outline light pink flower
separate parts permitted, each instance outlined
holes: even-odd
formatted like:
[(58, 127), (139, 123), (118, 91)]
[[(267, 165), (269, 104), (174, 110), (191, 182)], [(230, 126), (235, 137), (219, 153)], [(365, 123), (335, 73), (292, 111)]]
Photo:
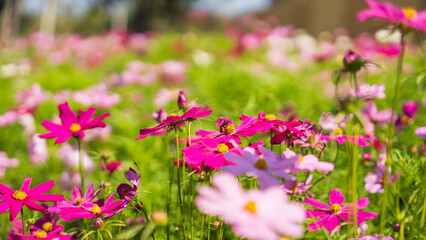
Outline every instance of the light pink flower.
[(3, 178), (5, 174), (6, 168), (17, 167), (19, 164), (19, 160), (15, 158), (8, 158), (6, 153), (1, 151), (0, 152), (0, 178)]
[(3, 127), (11, 124), (17, 121), (19, 117), (19, 113), (18, 112), (14, 110), (10, 110), (5, 113), (6, 114), (0, 115), (0, 127)]
[(99, 84), (81, 91), (78, 91), (73, 94), (73, 97), (74, 101), (78, 102), (86, 106), (93, 106), (91, 105), (97, 106), (101, 108), (107, 109), (112, 107), (119, 103), (121, 99), (120, 95), (116, 93), (110, 93), (105, 84)]
[(416, 135), (424, 139), (425, 141), (426, 139), (426, 126), (424, 126), (417, 128), (415, 131), (415, 135)]
[(49, 96), (49, 92), (44, 92), (41, 87), (38, 83), (34, 83), (28, 90), (22, 91), (17, 93), (15, 97), (18, 102), (18, 106), (19, 105), (26, 108), (27, 109), (32, 110), (36, 108), (37, 106), (46, 101)]
[(362, 111), (364, 115), (368, 120), (378, 124), (380, 126), (390, 123), (391, 119), (392, 111), (391, 109), (383, 110), (378, 111), (378, 110), (374, 102), (370, 101), (367, 101), (369, 102), (366, 102), (364, 108)]
[[(368, 173), (364, 179), (366, 191), (373, 194), (378, 193), (383, 193), (384, 189), (384, 185), (385, 169), (385, 165), (382, 163), (378, 162), (376, 166), (375, 171), (374, 173)], [(395, 176), (391, 176), (391, 171), (390, 166), (388, 170), (389, 175), (388, 184), (390, 184), (396, 181), (400, 174), (399, 173), (394, 175)]]
[[(61, 147), (58, 152), (58, 156), (65, 164), (68, 168), (73, 169), (77, 169), (79, 166), (79, 150), (74, 148), (69, 144), (65, 143)], [(93, 171), (94, 167), (94, 163), (92, 159), (88, 155), (84, 150), (83, 157), (84, 168), (85, 172), (89, 172)]]
[(186, 80), (186, 76), (185, 74), (187, 69), (187, 65), (185, 63), (173, 60), (169, 60), (169, 61), (162, 62), (158, 67), (159, 67), (159, 74), (162, 81), (167, 84), (181, 84), (185, 82)]
[(31, 138), (28, 143), (28, 146), (29, 158), (32, 164), (37, 165), (44, 163), (48, 158), (49, 156), (49, 152), (48, 154), (46, 139), (39, 138), (37, 134), (36, 134), (31, 137)]
[(376, 84), (369, 86), (371, 85), (365, 84), (360, 84), (356, 93), (354, 89), (351, 89), (351, 95), (354, 97), (358, 97), (364, 100), (371, 100), (376, 98), (381, 99), (385, 98), (386, 96), (384, 92), (385, 88), (386, 87), (382, 84)]
[(314, 155), (313, 154), (309, 154), (304, 156), (303, 157), (301, 153), (297, 154), (289, 149), (287, 149), (282, 153), (283, 161), (284, 161), (292, 164), (291, 171), (292, 172), (296, 174), (300, 171), (305, 172), (312, 172), (316, 170), (320, 171), (326, 174), (327, 173), (334, 170), (334, 164), (332, 163), (321, 161)]
[(279, 240), (280, 236), (299, 237), (303, 236), (303, 229), (300, 224), (304, 222), (304, 211), (302, 206), (296, 203), (289, 202), (285, 194), (281, 188), (277, 187), (272, 187), (263, 191), (255, 189), (245, 192), (239, 184), (235, 177), (229, 174), (223, 173), (212, 176), (212, 182), (215, 188), (207, 186), (200, 186), (198, 189), (199, 195), (195, 200), (196, 205), (203, 213), (222, 217), (225, 223), (232, 225), (232, 229), (235, 234), (241, 237), (258, 240), (264, 239)]

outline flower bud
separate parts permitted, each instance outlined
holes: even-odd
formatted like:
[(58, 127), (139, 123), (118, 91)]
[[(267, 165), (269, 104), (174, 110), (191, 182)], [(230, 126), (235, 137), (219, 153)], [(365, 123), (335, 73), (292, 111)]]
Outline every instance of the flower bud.
[(94, 227), (95, 229), (99, 229), (104, 227), (104, 221), (103, 223), (102, 219), (98, 218), (96, 218), (94, 223)]
[(105, 188), (111, 188), (111, 183), (109, 182), (104, 182), (104, 184), (103, 184)]
[(399, 223), (395, 223), (394, 222), (393, 227), (395, 231), (399, 231), (400, 229), (401, 224)]
[(168, 217), (166, 213), (162, 211), (156, 211), (152, 213), (151, 218), (154, 223), (158, 225), (163, 225), (161, 226), (167, 225), (168, 219)]
[(365, 161), (370, 161), (372, 156), (370, 152), (366, 152), (362, 155), (362, 159)]
[(36, 220), (32, 218), (28, 218), (30, 219), (27, 219), (27, 223), (30, 225), (34, 225), (36, 221)]
[(188, 108), (189, 104), (185, 93), (183, 92), (185, 91), (180, 91), (179, 94), (177, 102), (178, 106), (179, 109), (187, 111), (185, 110)]
[(221, 223), (222, 222), (216, 221), (214, 222), (213, 223), (213, 227), (214, 229), (218, 229), (220, 227)]
[(356, 53), (352, 51), (348, 51), (344, 57), (343, 59), (343, 63), (344, 69), (348, 72), (354, 73), (359, 71), (363, 65), (364, 64), (360, 56)]
[(403, 106), (403, 111), (409, 118), (413, 118), (415, 114), (418, 110), (418, 104), (414, 101), (406, 101)]

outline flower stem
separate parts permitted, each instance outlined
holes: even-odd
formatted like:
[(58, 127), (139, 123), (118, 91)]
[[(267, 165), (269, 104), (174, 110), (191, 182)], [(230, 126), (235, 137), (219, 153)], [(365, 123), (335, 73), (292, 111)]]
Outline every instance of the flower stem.
[(23, 235), (26, 235), (26, 226), (25, 222), (26, 222), (25, 220), (23, 208), (21, 208), (21, 215), (22, 227)]
[[(191, 164), (190, 185), (190, 214), (191, 220), (190, 224), (191, 232), (191, 239), (193, 238), (194, 230), (194, 225), (193, 206), (193, 173), (193, 168)], [(188, 146), (191, 146), (191, 122), (189, 122), (188, 125), (188, 132), (187, 134)]]
[(83, 160), (84, 156), (82, 138), (78, 137), (77, 136), (77, 141), (79, 152), (79, 169), (81, 180), (81, 187), (82, 193), (85, 193), (85, 179), (84, 166), (84, 162)]
[(389, 171), (388, 170), (392, 163), (392, 140), (394, 136), (395, 127), (394, 124), (396, 113), (397, 104), (399, 99), (401, 79), (403, 59), (404, 56), (405, 46), (406, 33), (404, 28), (401, 29), (400, 49), (397, 62), (397, 66), (395, 90), (392, 107), (391, 121), (390, 121), (388, 129), (388, 141), (386, 150), (385, 171), (384, 181), (383, 186), (384, 184), (384, 190), (382, 196), (380, 223), (379, 233), (380, 235), (380, 240), (383, 238), (383, 233), (385, 226), (386, 211), (387, 205), (386, 196), (388, 188)]
[(176, 148), (177, 166), (177, 174), (178, 196), (181, 213), (181, 217), (183, 232), (184, 239), (186, 239), (185, 232), (184, 213), (183, 209), (183, 205), (181, 193), (181, 182), (179, 170), (180, 170), (180, 164), (179, 159), (180, 161), (179, 153), (178, 130), (179, 129), (175, 128), (175, 133), (176, 137), (175, 142), (176, 140)]
[[(166, 149), (165, 150), (166, 161), (165, 162), (167, 163), (169, 159), (171, 159), (172, 161), (171, 163), (167, 164), (169, 172), (168, 171), (169, 177), (168, 184), (167, 201), (166, 206), (167, 216), (170, 216), (171, 195), (171, 192), (173, 177), (173, 158), (169, 158), (171, 157), (169, 155), (169, 144), (168, 139), (166, 134), (164, 138), (163, 137), (163, 142)], [(170, 239), (170, 234), (169, 227), (167, 227), (165, 228), (167, 239), (168, 240)]]

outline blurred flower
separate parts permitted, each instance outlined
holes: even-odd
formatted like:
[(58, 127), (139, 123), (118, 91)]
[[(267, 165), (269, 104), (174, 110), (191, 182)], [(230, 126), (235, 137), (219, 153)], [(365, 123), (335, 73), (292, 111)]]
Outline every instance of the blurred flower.
[(370, 152), (366, 152), (362, 154), (362, 159), (365, 161), (370, 161), (372, 156)]
[(166, 119), (168, 115), (166, 111), (163, 109), (161, 109), (157, 111), (152, 114), (153, 119), (159, 123), (161, 123)]
[(34, 110), (37, 106), (46, 101), (49, 96), (49, 92), (44, 92), (39, 84), (40, 83), (34, 83), (28, 90), (22, 91), (17, 93), (15, 97), (18, 102), (18, 105), (25, 108), (30, 110)]
[(391, 120), (392, 110), (390, 109), (378, 111), (377, 107), (376, 106), (373, 101), (368, 101), (367, 103), (366, 101), (364, 108), (362, 112), (367, 119), (368, 120), (378, 124), (380, 126), (384, 125), (385, 124), (389, 124)]
[(112, 131), (112, 129), (111, 125), (106, 125), (105, 127), (97, 130), (87, 131), (84, 138), (83, 139), (84, 142), (88, 142), (97, 139), (103, 141), (107, 140), (110, 135)]
[(116, 93), (110, 93), (107, 88), (106, 84), (99, 84), (81, 91), (73, 92), (73, 100), (86, 106), (97, 106), (104, 109), (107, 109), (112, 107), (119, 103), (121, 99), (120, 95)]
[(356, 239), (359, 240), (393, 240), (393, 238), (389, 236), (384, 236), (381, 238), (380, 239), (380, 234), (378, 234), (371, 236), (372, 235), (367, 235), (361, 236), (358, 238)]
[(415, 135), (416, 135), (422, 138), (426, 141), (426, 126), (424, 126), (417, 128), (415, 131)]
[(184, 63), (177, 61), (173, 60), (169, 60), (169, 61), (162, 62), (158, 67), (159, 67), (159, 74), (162, 81), (166, 84), (183, 84), (186, 80), (186, 76), (185, 74), (187, 69), (187, 65)]
[(283, 160), (284, 161), (290, 163), (291, 163), (291, 170), (294, 174), (298, 174), (300, 172), (298, 171), (307, 172), (312, 172), (316, 170), (323, 172), (325, 174), (329, 172), (334, 170), (334, 163), (331, 163), (323, 161), (319, 161), (319, 160), (315, 155), (311, 154), (305, 155), (304, 157), (301, 153), (297, 154), (289, 149), (288, 147), (282, 154)]
[(419, 108), (417, 102), (413, 101), (406, 101), (405, 103), (404, 101), (403, 110), (404, 114), (410, 118), (411, 119), (413, 119), (415, 115)]
[(47, 148), (47, 144), (45, 139), (39, 138), (38, 134), (34, 134), (31, 138), (28, 143), (28, 146), (29, 158), (32, 164), (37, 165), (44, 163), (47, 159), (48, 159), (49, 155)]
[(309, 185), (313, 177), (313, 174), (310, 174), (306, 179), (306, 181), (304, 182), (300, 182), (296, 179), (293, 180), (289, 179), (285, 181), (284, 188), (285, 186), (284, 190), (286, 193), (291, 195), (296, 196), (298, 193), (307, 191), (308, 189), (312, 187), (312, 185)]
[(337, 141), (341, 146), (345, 141), (350, 142), (362, 147), (365, 147), (370, 145), (369, 140), (373, 140), (376, 138), (362, 135), (352, 136), (343, 135), (343, 131), (341, 128), (337, 128), (332, 135), (322, 135), (319, 139), (324, 140), (327, 142), (333, 139)]
[[(69, 144), (63, 144), (59, 150), (58, 151), (58, 156), (66, 165), (68, 167), (72, 169), (77, 169), (79, 165), (79, 150), (74, 148)], [(84, 150), (83, 156), (84, 172), (89, 172), (93, 171), (94, 167), (94, 163), (92, 159), (88, 155)]]
[(235, 178), (231, 175), (224, 173), (213, 175), (212, 180), (214, 188), (209, 186), (201, 186), (198, 188), (199, 196), (194, 200), (197, 206), (203, 213), (221, 217), (225, 223), (232, 225), (232, 231), (239, 236), (255, 240), (266, 239), (273, 239), (278, 240), (280, 236), (299, 237), (303, 236), (303, 229), (300, 225), (305, 221), (303, 208), (300, 204), (290, 202), (280, 187), (272, 187), (263, 191), (255, 189), (245, 192)]
[(61, 189), (65, 190), (69, 190), (74, 186), (80, 186), (81, 184), (81, 179), (80, 174), (79, 172), (67, 171), (63, 171), (60, 177), (60, 183)]
[(6, 114), (0, 115), (0, 127), (6, 126), (11, 124), (17, 121), (19, 117), (19, 113), (17, 111), (13, 110), (10, 110), (5, 113)]
[(122, 168), (122, 162), (113, 160), (105, 164), (104, 162), (100, 162), (99, 164), (101, 169), (104, 170), (106, 170), (108, 174), (112, 174)]
[(1, 151), (0, 152), (0, 178), (2, 178), (5, 176), (6, 168), (17, 167), (19, 164), (19, 160), (15, 158), (8, 158), (6, 153)]
[(369, 198), (363, 198), (359, 200), (355, 203), (350, 203), (346, 205), (342, 206), (344, 201), (344, 197), (339, 190), (333, 189), (330, 194), (329, 198), (331, 206), (325, 204), (313, 199), (306, 197), (305, 204), (321, 209), (317, 210), (306, 210), (306, 218), (312, 218), (321, 217), (312, 223), (308, 225), (307, 229), (311, 231), (315, 231), (320, 229), (324, 226), (328, 232), (332, 232), (332, 231), (337, 228), (336, 232), (340, 230), (341, 219), (346, 222), (353, 224), (355, 222), (359, 225), (365, 222), (365, 219), (373, 219), (377, 217), (377, 213), (372, 212), (358, 211), (358, 209), (364, 208), (368, 206), (369, 202)]
[(2, 197), (0, 201), (5, 201), (1, 205), (0, 214), (10, 209), (10, 221), (13, 221), (21, 210), (22, 206), (24, 205), (32, 210), (39, 211), (46, 214), (47, 210), (44, 207), (34, 202), (35, 201), (48, 202), (55, 202), (59, 201), (63, 199), (63, 195), (53, 194), (43, 194), (55, 186), (54, 181), (52, 180), (41, 184), (29, 190), (32, 178), (26, 177), (24, 182), (19, 190), (15, 191), (8, 187), (0, 183), (0, 192)]
[(51, 132), (44, 134), (40, 135), (40, 138), (57, 138), (54, 144), (66, 142), (71, 136), (83, 138), (85, 134), (84, 135), (84, 130), (107, 126), (101, 121), (110, 115), (108, 112), (94, 119), (91, 119), (93, 116), (96, 110), (95, 108), (90, 108), (86, 111), (81, 111), (80, 109), (78, 116), (71, 110), (67, 102), (59, 105), (58, 107), (62, 124), (56, 124), (50, 121), (44, 119), (42, 125)]
[(385, 88), (386, 87), (382, 84), (378, 84), (372, 85), (371, 86), (367, 84), (361, 84), (356, 92), (355, 91), (354, 89), (351, 89), (351, 95), (354, 97), (358, 97), (364, 100), (368, 100), (375, 99), (375, 98), (382, 99), (386, 96), (384, 92)]
[(408, 7), (402, 9), (397, 7), (390, 3), (386, 2), (381, 3), (373, 0), (366, 0), (367, 4), (369, 5), (370, 9), (363, 10), (357, 14), (357, 18), (360, 22), (370, 18), (377, 18), (381, 19), (397, 24), (401, 24), (408, 27), (418, 29), (426, 32), (426, 11), (417, 12), (415, 9)]
[[(381, 163), (377, 163), (374, 173), (368, 173), (364, 179), (366, 191), (373, 194), (378, 193), (383, 193), (384, 189), (385, 166), (385, 165)], [(397, 174), (393, 176), (391, 176), (391, 171), (390, 166), (388, 171), (389, 175), (388, 184), (390, 184), (396, 181), (400, 174)]]

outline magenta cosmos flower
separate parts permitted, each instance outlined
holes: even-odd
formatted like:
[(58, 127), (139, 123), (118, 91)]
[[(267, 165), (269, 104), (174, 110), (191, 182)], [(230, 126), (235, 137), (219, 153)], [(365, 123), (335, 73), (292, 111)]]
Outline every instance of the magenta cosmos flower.
[(337, 226), (337, 231), (340, 231), (341, 220), (354, 224), (354, 214), (356, 217), (356, 221), (358, 225), (365, 223), (365, 219), (373, 219), (377, 217), (377, 213), (373, 212), (358, 211), (358, 209), (364, 208), (368, 206), (369, 202), (369, 198), (363, 198), (359, 200), (355, 203), (350, 203), (346, 205), (342, 206), (344, 201), (344, 197), (339, 190), (333, 189), (329, 195), (329, 199), (331, 206), (310, 198), (308, 196), (304, 202), (309, 205), (321, 209), (317, 210), (306, 210), (306, 218), (312, 218), (321, 217), (312, 223), (308, 225), (307, 230), (314, 231), (318, 230), (324, 226), (328, 232), (332, 232)]
[(48, 240), (78, 240), (78, 238), (74, 235), (58, 235), (60, 234), (54, 232), (50, 232), (48, 233), (43, 230), (33, 232), (31, 235), (10, 235), (8, 238), (8, 240), (41, 240), (39, 239)]
[(203, 213), (221, 217), (225, 223), (232, 225), (232, 231), (239, 236), (249, 239), (254, 239), (258, 240), (262, 239), (279, 240), (280, 236), (299, 237), (303, 236), (303, 229), (300, 225), (305, 221), (304, 210), (300, 204), (288, 201), (287, 197), (283, 190), (279, 187), (272, 187), (262, 191), (255, 189), (245, 192), (238, 182), (236, 178), (226, 172), (212, 176), (212, 182), (215, 188), (208, 186), (201, 186), (198, 188), (199, 196), (194, 200), (197, 206)]
[(415, 9), (408, 7), (403, 8), (399, 8), (390, 3), (386, 2), (381, 3), (373, 0), (366, 0), (366, 2), (370, 8), (363, 10), (357, 14), (357, 20), (362, 21), (366, 20), (370, 18), (377, 18), (385, 20), (396, 24), (400, 24), (426, 32), (426, 11), (417, 12)]
[(84, 130), (100, 127), (102, 128), (106, 126), (102, 121), (102, 120), (110, 115), (108, 112), (94, 119), (92, 119), (97, 108), (90, 108), (86, 111), (79, 111), (78, 116), (71, 110), (67, 102), (64, 103), (59, 105), (58, 108), (60, 113), (60, 117), (62, 124), (57, 124), (47, 120), (42, 121), (42, 125), (51, 132), (44, 134), (40, 135), (40, 138), (57, 138), (54, 144), (66, 142), (71, 136), (84, 138), (84, 134)]
[(346, 141), (353, 143), (361, 147), (365, 147), (370, 145), (369, 140), (373, 140), (377, 138), (373, 137), (365, 136), (364, 135), (352, 136), (343, 135), (343, 131), (341, 128), (337, 128), (334, 132), (334, 134), (328, 135), (322, 135), (320, 139), (325, 141), (327, 142), (333, 139), (335, 140), (341, 145)]
[(255, 135), (259, 131), (255, 128), (251, 126), (256, 122), (257, 118), (255, 117), (248, 117), (243, 120), (236, 128), (232, 120), (224, 117), (220, 117), (217, 121), (216, 126), (220, 131), (212, 131), (200, 130), (196, 131), (196, 134), (203, 137), (214, 137), (222, 139), (223, 138), (233, 138), (239, 145), (240, 141), (239, 137), (246, 137)]
[(212, 110), (207, 110), (206, 111), (204, 107), (195, 107), (191, 108), (185, 113), (183, 115), (169, 114), (166, 119), (164, 119), (160, 125), (150, 128), (148, 128), (140, 129), (139, 136), (135, 139), (138, 140), (145, 138), (150, 135), (154, 135), (159, 133), (163, 131), (163, 128), (168, 128), (168, 130), (170, 130), (177, 126), (182, 124), (186, 121), (194, 121), (199, 118), (207, 116), (211, 114)]
[(10, 209), (10, 221), (14, 220), (20, 211), (23, 205), (27, 206), (29, 209), (45, 213), (47, 212), (45, 208), (35, 202), (35, 201), (42, 202), (55, 202), (63, 200), (63, 195), (53, 194), (43, 194), (55, 186), (54, 181), (49, 181), (41, 184), (31, 189), (29, 189), (32, 179), (27, 176), (20, 189), (15, 191), (8, 187), (0, 183), (0, 201), (4, 201), (0, 205), (0, 214)]

